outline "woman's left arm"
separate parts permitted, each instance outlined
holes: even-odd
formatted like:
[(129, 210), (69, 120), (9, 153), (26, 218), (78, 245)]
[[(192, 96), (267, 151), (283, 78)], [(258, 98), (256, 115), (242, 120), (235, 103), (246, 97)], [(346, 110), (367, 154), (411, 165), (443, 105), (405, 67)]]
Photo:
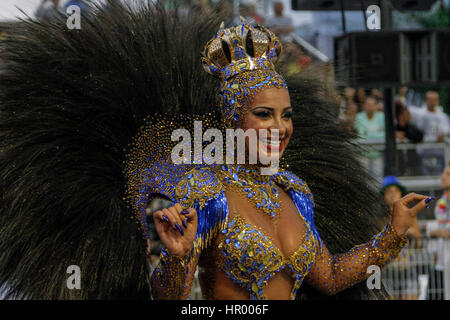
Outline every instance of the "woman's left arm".
[[(371, 274), (367, 272), (369, 266), (374, 265), (383, 267), (396, 257), (407, 242), (406, 233), (409, 228), (414, 224), (414, 220), (418, 213), (427, 206), (432, 198), (412, 193), (395, 202), (391, 223), (387, 225), (383, 231), (376, 235), (368, 242), (364, 244), (356, 246), (346, 253), (335, 255), (331, 255), (324, 244), (305, 280), (321, 291), (327, 294), (332, 295), (366, 279)], [(419, 201), (414, 207), (409, 208), (410, 203)]]

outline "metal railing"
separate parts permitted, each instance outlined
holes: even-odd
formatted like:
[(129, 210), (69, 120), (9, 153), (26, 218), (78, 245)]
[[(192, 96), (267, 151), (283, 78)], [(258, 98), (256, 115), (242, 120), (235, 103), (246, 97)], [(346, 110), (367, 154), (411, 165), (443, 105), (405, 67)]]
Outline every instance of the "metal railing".
[[(397, 150), (398, 166), (396, 170), (398, 177), (404, 177), (408, 180), (419, 180), (425, 183), (439, 183), (436, 179), (440, 176), (445, 167), (450, 161), (450, 140), (448, 137), (444, 142), (434, 143), (430, 142), (420, 143), (397, 143)], [(384, 140), (365, 140), (361, 139), (357, 141), (367, 150), (363, 157), (363, 161), (368, 169), (374, 177), (379, 178), (383, 176), (385, 162), (384, 160), (386, 147)]]
[(402, 300), (450, 300), (450, 239), (426, 238), (416, 240), (410, 240), (407, 246), (403, 249), (398, 257), (382, 270), (382, 280), (393, 299)]

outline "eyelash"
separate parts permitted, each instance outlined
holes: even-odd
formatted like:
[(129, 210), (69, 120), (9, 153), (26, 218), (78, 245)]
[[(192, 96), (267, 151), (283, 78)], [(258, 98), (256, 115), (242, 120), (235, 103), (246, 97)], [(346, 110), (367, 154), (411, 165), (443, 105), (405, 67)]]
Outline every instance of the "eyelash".
[[(263, 118), (265, 119), (270, 117), (271, 113), (268, 111), (263, 111), (259, 112), (254, 112), (254, 116), (255, 115), (258, 117)], [(284, 118), (288, 118), (288, 119), (292, 118), (292, 112), (290, 111), (288, 112), (286, 112), (283, 116)]]
[(266, 111), (262, 111), (258, 112), (254, 112), (255, 115), (261, 118), (266, 118), (270, 117), (271, 113), (270, 115), (270, 112)]
[(289, 118), (289, 119), (292, 118), (292, 112), (290, 111), (291, 112), (286, 112), (284, 115), (284, 117)]

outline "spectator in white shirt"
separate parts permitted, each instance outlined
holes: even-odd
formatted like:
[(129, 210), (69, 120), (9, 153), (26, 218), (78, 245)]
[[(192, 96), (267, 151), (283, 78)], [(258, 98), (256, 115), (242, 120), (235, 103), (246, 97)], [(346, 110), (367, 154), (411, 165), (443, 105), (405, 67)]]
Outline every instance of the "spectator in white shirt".
[(410, 107), (413, 123), (424, 133), (424, 141), (429, 142), (440, 142), (444, 141), (445, 137), (450, 134), (450, 129), (448, 116), (442, 111), (442, 107), (439, 104), (439, 94), (435, 91), (427, 91), (425, 101), (425, 108)]
[(287, 16), (283, 15), (283, 11), (284, 7), (282, 2), (275, 2), (273, 8), (275, 15), (266, 19), (265, 26), (269, 28), (279, 37), (281, 41), (287, 41), (289, 38), (289, 34), (294, 30), (292, 18)]

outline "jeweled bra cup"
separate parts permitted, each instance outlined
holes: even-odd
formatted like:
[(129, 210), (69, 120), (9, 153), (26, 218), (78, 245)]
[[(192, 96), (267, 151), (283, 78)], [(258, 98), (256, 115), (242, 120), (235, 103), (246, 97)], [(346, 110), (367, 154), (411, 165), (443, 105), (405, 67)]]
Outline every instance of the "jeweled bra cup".
[(263, 291), (271, 279), (272, 279), (287, 266), (292, 270), (296, 281), (290, 294), (290, 299), (295, 299), (296, 294), (301, 285), (303, 280), (313, 264), (316, 254), (317, 247), (315, 238), (311, 231), (309, 225), (305, 222), (307, 230), (302, 238), (302, 242), (298, 249), (288, 257), (284, 257), (280, 249), (274, 245), (274, 241), (259, 228), (246, 223), (238, 214), (228, 224), (227, 228), (221, 232), (226, 236), (219, 242), (218, 247), (222, 255), (223, 263), (219, 263), (219, 268), (231, 279), (236, 283), (250, 292), (250, 299), (267, 299)]

